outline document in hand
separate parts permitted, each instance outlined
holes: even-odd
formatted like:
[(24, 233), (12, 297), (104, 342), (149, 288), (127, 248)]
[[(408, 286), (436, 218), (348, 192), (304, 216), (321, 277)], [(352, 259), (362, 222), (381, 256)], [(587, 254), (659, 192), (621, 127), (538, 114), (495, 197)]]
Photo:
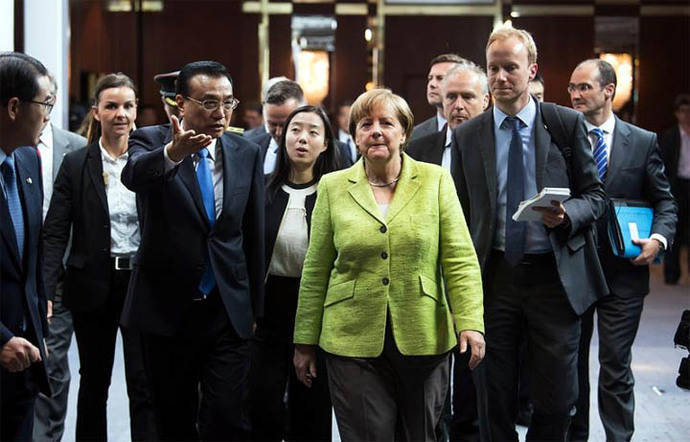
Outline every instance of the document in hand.
[(512, 215), (512, 219), (517, 222), (530, 221), (537, 221), (541, 219), (541, 213), (532, 209), (538, 207), (552, 207), (551, 201), (555, 200), (556, 201), (562, 202), (570, 197), (570, 188), (565, 188), (546, 187), (534, 196), (520, 203), (516, 212)]
[(609, 202), (608, 234), (614, 255), (624, 258), (636, 258), (641, 252), (641, 248), (631, 241), (641, 239), (647, 239), (650, 237), (654, 213), (653, 208), (649, 206), (646, 202), (640, 201), (624, 200), (611, 198)]

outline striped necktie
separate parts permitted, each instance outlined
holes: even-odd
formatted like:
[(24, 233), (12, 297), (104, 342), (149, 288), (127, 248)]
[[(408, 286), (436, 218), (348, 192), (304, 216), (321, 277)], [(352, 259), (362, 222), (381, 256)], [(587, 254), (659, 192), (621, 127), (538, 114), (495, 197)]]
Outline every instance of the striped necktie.
[(604, 181), (608, 169), (607, 146), (604, 137), (604, 132), (599, 128), (595, 128), (590, 132), (595, 135), (596, 140), (593, 149), (593, 154), (594, 160), (596, 164), (600, 179)]

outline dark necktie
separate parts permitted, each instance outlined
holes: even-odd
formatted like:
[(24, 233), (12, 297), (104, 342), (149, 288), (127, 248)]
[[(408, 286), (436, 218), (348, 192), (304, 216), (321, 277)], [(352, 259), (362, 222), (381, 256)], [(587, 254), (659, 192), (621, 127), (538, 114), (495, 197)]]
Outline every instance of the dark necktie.
[(522, 141), (519, 131), (521, 122), (517, 117), (508, 117), (507, 119), (512, 127), (512, 135), (510, 145), (508, 158), (506, 215), (505, 238), (505, 259), (510, 265), (514, 266), (520, 262), (524, 253), (524, 248), (526, 227), (524, 222), (515, 222), (512, 218), (513, 213), (517, 210), (519, 204), (524, 198), (524, 175), (523, 156), (522, 152), (523, 148)]
[[(210, 226), (213, 227), (215, 220), (215, 207), (212, 176), (208, 163), (207, 158), (209, 154), (208, 150), (205, 148), (200, 150), (197, 154), (199, 160), (196, 172), (197, 178), (199, 185), (203, 203)], [(205, 266), (199, 286), (199, 289), (206, 297), (216, 285), (215, 278), (210, 264), (210, 260), (207, 251)]]
[(20, 260), (22, 259), (24, 247), (24, 222), (21, 202), (18, 193), (15, 170), (14, 160), (13, 156), (7, 156), (4, 161), (0, 166), (2, 174), (7, 202), (11, 220), (13, 225), (19, 254)]
[(599, 128), (595, 128), (591, 131), (595, 136), (596, 140), (593, 149), (593, 155), (597, 168), (600, 179), (604, 181), (608, 169), (607, 146), (604, 137), (603, 131)]

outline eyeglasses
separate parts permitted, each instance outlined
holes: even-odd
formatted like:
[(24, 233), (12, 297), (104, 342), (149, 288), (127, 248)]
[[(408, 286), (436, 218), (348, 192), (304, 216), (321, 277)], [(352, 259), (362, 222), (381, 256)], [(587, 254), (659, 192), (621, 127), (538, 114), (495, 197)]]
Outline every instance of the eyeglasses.
[(567, 86), (567, 91), (570, 93), (574, 93), (572, 92), (577, 91), (581, 93), (586, 93), (592, 90), (593, 90), (593, 86), (587, 83), (572, 84), (572, 83)]
[[(209, 99), (201, 101), (191, 97), (187, 96), (185, 98), (198, 104), (202, 106), (205, 110), (210, 111), (214, 111), (218, 109), (221, 105), (221, 101), (214, 99)], [(240, 101), (233, 97), (229, 99), (222, 102), (222, 106), (224, 111), (228, 112), (235, 109), (238, 105)]]
[(26, 100), (26, 102), (31, 103), (38, 104), (42, 105), (44, 112), (48, 115), (51, 113), (56, 101), (55, 97), (45, 102), (38, 101), (32, 100)]

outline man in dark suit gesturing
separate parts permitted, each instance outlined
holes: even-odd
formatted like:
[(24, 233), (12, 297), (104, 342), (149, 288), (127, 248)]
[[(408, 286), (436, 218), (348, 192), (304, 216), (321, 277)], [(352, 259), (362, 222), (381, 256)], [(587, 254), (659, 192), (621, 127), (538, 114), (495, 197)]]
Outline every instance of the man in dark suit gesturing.
[(38, 60), (20, 53), (0, 53), (0, 285), (0, 440), (32, 440), (35, 401), (38, 390), (49, 395), (50, 389), (44, 363), (46, 357), (44, 337), (48, 332), (47, 305), (41, 275), (41, 259), (39, 243), (41, 232), (43, 195), (40, 162), (35, 147), (39, 141), (41, 131), (49, 120), (49, 115), (55, 101), (46, 69)]
[[(486, 50), (489, 86), (495, 99), (495, 107), (461, 125), (454, 133), (461, 171), (455, 175), (456, 185), (483, 272), (487, 355), (485, 361), (488, 403), (488, 420), (492, 440), (516, 440), (518, 351), (523, 331), (528, 336), (527, 364), (534, 412), (527, 436), (528, 440), (564, 440), (570, 423), (570, 415), (577, 397), (577, 355), (580, 327), (579, 316), (607, 289), (597, 257), (592, 227), (596, 219), (604, 214), (604, 194), (585, 133), (582, 114), (553, 105), (541, 107), (529, 93), (528, 83), (537, 71), (535, 43), (529, 33), (506, 26), (494, 31), (489, 38)], [(571, 198), (541, 209), (541, 221), (516, 222), (511, 219), (520, 201), (532, 196), (544, 187), (570, 187)], [(555, 144), (555, 127), (546, 128), (542, 118), (546, 110), (559, 116), (568, 146)]]
[(574, 109), (583, 112), (587, 131), (600, 177), (604, 184), (608, 197), (648, 202), (654, 209), (651, 237), (635, 241), (641, 248), (640, 254), (631, 260), (613, 255), (605, 224), (610, 213), (597, 223), (599, 255), (610, 293), (591, 306), (582, 317), (582, 331), (578, 362), (579, 396), (577, 411), (571, 430), (571, 440), (587, 440), (589, 435), (589, 349), (593, 328), (593, 316), (596, 309), (599, 341), (599, 356), (600, 368), (598, 392), (599, 412), (608, 441), (629, 441), (633, 435), (634, 399), (634, 380), (631, 368), (631, 348), (637, 332), (645, 295), (649, 293), (649, 265), (661, 251), (667, 249), (674, 236), (676, 220), (676, 207), (664, 170), (656, 135), (619, 119), (611, 112), (617, 81), (614, 68), (605, 60), (591, 59), (580, 63), (572, 73), (568, 89)]
[(247, 375), (249, 368), (248, 338), (252, 335), (254, 319), (263, 312), (264, 247), (263, 184), (262, 161), (258, 146), (240, 137), (225, 132), (238, 101), (233, 95), (232, 79), (224, 66), (211, 60), (187, 64), (178, 74), (176, 99), (183, 121), (172, 116), (172, 127), (151, 126), (134, 132), (130, 138), (130, 156), (122, 175), (123, 183), (137, 194), (140, 212), (141, 240), (122, 317), (123, 324), (143, 331), (147, 370), (151, 382), (158, 434), (162, 440), (242, 440), (247, 438), (249, 427), (246, 408)]

